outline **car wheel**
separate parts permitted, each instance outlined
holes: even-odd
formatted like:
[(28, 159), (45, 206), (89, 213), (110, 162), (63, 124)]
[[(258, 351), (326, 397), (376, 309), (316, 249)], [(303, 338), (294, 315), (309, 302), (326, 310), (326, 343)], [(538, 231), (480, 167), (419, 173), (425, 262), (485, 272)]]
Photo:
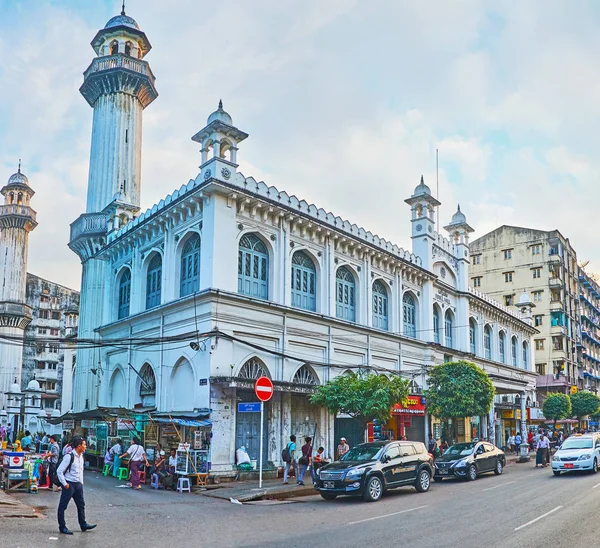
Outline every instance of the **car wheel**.
[(363, 497), (365, 501), (370, 502), (376, 502), (382, 497), (384, 488), (382, 481), (379, 477), (373, 476), (368, 479), (365, 487), (365, 491)]
[(473, 481), (477, 479), (477, 469), (475, 465), (471, 465), (468, 470), (467, 473), (467, 480), (469, 481)]
[(556, 476), (560, 476), (561, 472), (562, 471), (557, 470), (553, 470), (553, 474)]
[(441, 483), (443, 480), (443, 478), (441, 477), (434, 476), (433, 478), (435, 482)]
[(598, 462), (596, 458), (595, 458), (593, 462), (592, 474), (593, 472), (594, 474), (598, 472)]
[(326, 500), (332, 500), (336, 499), (337, 495), (336, 494), (324, 493), (320, 493), (321, 497)]
[(430, 482), (431, 478), (429, 472), (426, 470), (422, 470), (418, 475), (417, 479), (415, 483), (415, 487), (418, 492), (425, 492), (429, 490), (430, 486)]
[(503, 465), (501, 460), (498, 460), (494, 472), (497, 475), (501, 475), (503, 471)]

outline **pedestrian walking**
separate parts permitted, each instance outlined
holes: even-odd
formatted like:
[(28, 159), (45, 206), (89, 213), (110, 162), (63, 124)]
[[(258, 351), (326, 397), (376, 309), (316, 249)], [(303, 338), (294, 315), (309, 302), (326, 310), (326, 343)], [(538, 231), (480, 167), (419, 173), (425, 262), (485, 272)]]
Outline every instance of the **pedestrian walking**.
[(507, 440), (507, 451), (514, 452), (515, 448), (515, 436), (511, 433)]
[(516, 436), (515, 437), (515, 453), (518, 454), (519, 450), (523, 440), (520, 432), (517, 432)]
[(304, 486), (303, 479), (308, 467), (312, 465), (312, 438), (307, 436), (305, 439), (305, 443), (302, 447), (301, 450), (302, 455), (297, 463), (300, 465), (300, 474), (297, 483), (302, 486)]
[(288, 477), (289, 471), (293, 466), (294, 473), (296, 478), (298, 478), (298, 473), (297, 462), (295, 458), (296, 442), (296, 436), (291, 434), (290, 439), (285, 448), (282, 452), (282, 458), (285, 463), (284, 475), (283, 480), (283, 484), (288, 484)]
[(133, 437), (133, 443), (125, 453), (119, 456), (122, 460), (125, 456), (129, 456), (129, 463), (131, 487), (136, 490), (141, 490), (141, 484), (139, 472), (143, 460), (145, 466), (149, 466), (143, 446), (141, 446), (139, 438)]
[(57, 472), (60, 450), (57, 441), (57, 436), (53, 434), (49, 438), (49, 445), (48, 450), (45, 456), (48, 460), (48, 474), (53, 491), (57, 491), (59, 489), (57, 487), (60, 483), (57, 476)]
[(432, 454), (434, 454), (437, 444), (436, 440), (432, 434), (429, 435), (428, 446), (428, 452)]
[(110, 453), (113, 457), (113, 469), (112, 473), (113, 477), (118, 477), (118, 470), (121, 466), (121, 460), (120, 456), (123, 450), (122, 447), (122, 440), (119, 438), (117, 438), (116, 443), (110, 448)]
[(62, 487), (62, 491), (57, 514), (60, 533), (67, 535), (74, 534), (66, 526), (64, 513), (72, 497), (75, 502), (77, 508), (78, 520), (82, 532), (94, 529), (97, 525), (87, 523), (85, 515), (85, 507), (83, 487), (84, 479), (84, 459), (83, 454), (86, 448), (86, 443), (84, 439), (80, 437), (75, 437), (71, 442), (72, 451), (63, 457), (63, 459), (57, 470), (57, 475)]
[(548, 465), (549, 457), (549, 438), (545, 435), (544, 431), (541, 431), (539, 440), (537, 444), (536, 451), (536, 467), (541, 464), (543, 468)]
[(337, 456), (338, 460), (346, 453), (350, 450), (350, 446), (347, 443), (347, 441), (345, 437), (341, 437), (340, 439), (340, 443), (337, 447)]

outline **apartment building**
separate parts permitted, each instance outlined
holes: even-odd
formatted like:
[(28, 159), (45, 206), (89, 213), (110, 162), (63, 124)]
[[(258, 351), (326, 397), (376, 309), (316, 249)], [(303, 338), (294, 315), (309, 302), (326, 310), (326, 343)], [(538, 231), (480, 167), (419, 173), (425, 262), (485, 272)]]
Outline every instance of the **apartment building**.
[(585, 272), (580, 266), (578, 271), (579, 287), (579, 313), (581, 325), (580, 358), (583, 370), (584, 384), (584, 389), (597, 393), (600, 387), (600, 285), (593, 276)]
[(537, 384), (538, 392), (543, 397), (544, 392), (567, 392), (584, 388), (584, 371), (580, 356), (581, 348), (578, 344), (580, 331), (579, 314), (580, 302), (578, 280), (579, 271), (575, 251), (568, 240), (557, 230), (547, 231), (504, 225), (470, 243), (471, 256), (470, 285), (480, 291), (493, 297), (507, 306), (514, 306), (524, 290), (530, 295), (535, 306), (533, 311), (534, 325), (540, 332), (534, 339), (534, 356), (536, 372), (540, 375)]

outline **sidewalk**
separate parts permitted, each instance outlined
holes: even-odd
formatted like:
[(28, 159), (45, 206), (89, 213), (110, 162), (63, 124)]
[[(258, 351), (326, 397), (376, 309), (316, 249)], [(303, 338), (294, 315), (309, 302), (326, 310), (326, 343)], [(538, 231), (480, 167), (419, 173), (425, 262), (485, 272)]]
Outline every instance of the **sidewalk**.
[[(40, 516), (33, 508), (19, 501), (11, 495), (0, 490), (0, 519), (13, 517), (18, 518), (36, 518)], [(36, 495), (32, 495), (33, 498)]]
[(304, 486), (297, 485), (293, 477), (288, 485), (282, 484), (282, 479), (272, 480), (265, 480), (261, 489), (258, 488), (258, 481), (249, 481), (235, 482), (219, 484), (219, 487), (213, 486), (207, 490), (201, 492), (204, 496), (228, 500), (233, 499), (239, 502), (245, 502), (263, 498), (283, 499), (301, 496), (313, 495), (317, 493), (313, 486), (309, 476), (306, 480)]

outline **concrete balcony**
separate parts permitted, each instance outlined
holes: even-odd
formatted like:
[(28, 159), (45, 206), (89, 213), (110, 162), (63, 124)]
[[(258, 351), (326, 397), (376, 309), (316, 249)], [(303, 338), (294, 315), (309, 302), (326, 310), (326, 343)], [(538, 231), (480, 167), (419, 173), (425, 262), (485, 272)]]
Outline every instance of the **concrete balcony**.
[(48, 369), (36, 369), (35, 371), (36, 379), (40, 381), (58, 381), (58, 370)]
[(553, 263), (560, 264), (562, 260), (560, 255), (558, 254), (549, 254), (548, 257), (548, 261), (549, 263)]
[(559, 277), (555, 276), (549, 278), (549, 286), (552, 288), (562, 288), (563, 284), (563, 280)]
[(567, 331), (565, 326), (559, 325), (551, 325), (550, 331), (552, 336), (553, 335), (566, 335)]
[(558, 301), (551, 301), (550, 304), (550, 310), (553, 311), (564, 311), (564, 306), (562, 302), (563, 301), (556, 300)]
[(93, 255), (105, 245), (107, 229), (107, 220), (106, 215), (99, 213), (87, 213), (79, 216), (71, 225), (69, 248), (77, 254), (84, 261)]
[(17, 327), (23, 329), (31, 322), (32, 316), (32, 308), (26, 304), (7, 301), (3, 302), (0, 302), (0, 325), (10, 327)]
[(537, 388), (566, 388), (573, 384), (574, 384), (574, 379), (568, 376), (560, 375), (557, 380), (554, 375), (550, 374), (548, 375), (544, 375), (538, 376), (536, 380)]

